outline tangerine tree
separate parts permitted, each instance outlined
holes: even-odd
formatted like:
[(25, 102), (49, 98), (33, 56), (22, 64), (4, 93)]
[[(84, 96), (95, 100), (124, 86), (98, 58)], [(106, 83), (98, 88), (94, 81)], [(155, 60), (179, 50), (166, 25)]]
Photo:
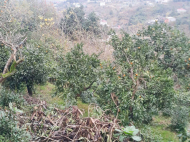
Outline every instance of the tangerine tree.
[(98, 55), (92, 54), (91, 56), (87, 54), (85, 54), (82, 48), (82, 44), (77, 44), (73, 49), (64, 56), (62, 56), (58, 57), (57, 77), (56, 78), (56, 94), (63, 97), (64, 98), (69, 102), (68, 105), (73, 104), (71, 103), (76, 103), (77, 97), (81, 97), (82, 93), (87, 91), (92, 88), (93, 84), (97, 81), (98, 72), (97, 68), (99, 67), (100, 61), (98, 58)]
[(146, 40), (151, 47), (152, 45), (153, 51), (157, 54), (158, 58), (157, 58), (159, 65), (160, 66), (164, 69), (170, 68), (173, 72), (173, 77), (175, 80), (176, 84), (180, 85), (181, 86), (177, 88), (181, 88), (190, 89), (190, 79), (189, 81), (190, 75), (190, 39), (183, 33), (182, 33), (178, 30), (165, 24), (159, 24), (157, 23), (153, 25), (148, 27), (148, 28), (138, 32), (137, 34), (138, 38), (140, 38)]
[[(132, 37), (125, 32), (121, 40), (113, 31), (112, 35), (111, 44), (115, 50), (113, 54), (115, 59), (110, 65), (104, 67), (104, 73), (100, 80), (100, 86), (97, 92), (99, 96), (98, 103), (105, 109), (109, 109), (114, 110), (115, 114), (119, 113), (119, 119), (122, 120), (123, 124), (126, 124), (132, 121), (135, 121), (140, 123), (144, 122), (149, 123), (152, 119), (152, 115), (165, 108), (169, 108), (171, 105), (172, 99), (174, 95), (173, 82), (171, 77), (172, 71), (170, 68), (164, 69), (159, 66), (159, 62), (157, 60), (157, 56), (158, 56), (155, 52), (153, 47), (149, 44), (148, 40), (146, 40), (132, 36)], [(114, 98), (115, 102), (112, 101)]]

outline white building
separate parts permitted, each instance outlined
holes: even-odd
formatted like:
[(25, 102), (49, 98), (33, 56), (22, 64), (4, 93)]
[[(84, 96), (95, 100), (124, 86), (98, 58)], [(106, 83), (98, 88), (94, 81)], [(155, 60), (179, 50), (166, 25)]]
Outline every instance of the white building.
[(81, 7), (80, 6), (80, 4), (78, 3), (73, 3), (73, 5), (77, 8)]
[(186, 10), (182, 8), (176, 10), (178, 11), (176, 12), (180, 13), (184, 13), (188, 10)]
[(87, 2), (111, 2), (111, 0), (95, 0), (97, 1), (93, 0), (87, 0)]
[(104, 2), (111, 2), (111, 0), (101, 0)]
[(158, 3), (162, 4), (170, 2), (172, 0), (155, 0), (156, 3)]
[(100, 20), (100, 25), (104, 26), (107, 25), (108, 27), (107, 21), (105, 20)]
[(151, 25), (155, 23), (156, 22), (158, 22), (158, 19), (153, 19), (146, 22)]
[(176, 20), (176, 18), (172, 17), (166, 17), (165, 19), (165, 23), (175, 22)]
[(151, 2), (148, 1), (146, 2), (147, 6), (154, 7), (155, 5)]
[(100, 2), (100, 6), (105, 6), (105, 2)]

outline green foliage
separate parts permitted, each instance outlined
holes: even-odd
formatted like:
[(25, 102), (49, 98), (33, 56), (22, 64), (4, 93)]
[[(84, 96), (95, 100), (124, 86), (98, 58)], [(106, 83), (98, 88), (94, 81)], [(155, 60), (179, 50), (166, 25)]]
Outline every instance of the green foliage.
[(172, 106), (171, 110), (169, 110), (167, 111), (171, 117), (172, 118), (171, 123), (172, 123), (171, 125), (173, 129), (183, 130), (187, 125), (189, 120), (190, 108), (190, 92), (179, 92), (175, 95), (175, 99), (173, 103), (172, 102)]
[(130, 138), (136, 141), (141, 141), (141, 137), (136, 135), (139, 133), (139, 130), (134, 127), (136, 126), (128, 126), (126, 127), (121, 130), (116, 129), (116, 131), (120, 132), (117, 134), (115, 134), (115, 136), (119, 136), (119, 141), (122, 142), (126, 139), (129, 138)]
[(20, 108), (24, 103), (24, 100), (22, 96), (18, 94), (16, 94), (12, 92), (8, 91), (3, 88), (2, 90), (1, 88), (0, 95), (0, 106), (4, 108), (4, 107), (8, 107), (9, 105), (9, 103), (13, 103), (17, 106), (16, 107)]
[(167, 107), (171, 107), (171, 103), (174, 95), (173, 82), (171, 78), (171, 70), (167, 69), (163, 70), (159, 65), (155, 55), (154, 50), (148, 43), (147, 41), (139, 38), (132, 37), (127, 34), (124, 34), (122, 39), (120, 40), (116, 34), (112, 32), (112, 39), (111, 43), (114, 49), (114, 53), (115, 61), (108, 67), (104, 67), (104, 73), (101, 77), (101, 82), (100, 80), (101, 87), (97, 93), (99, 96), (98, 103), (105, 109), (111, 109), (116, 114), (117, 110), (115, 105), (112, 100), (110, 96), (113, 92), (117, 98), (119, 110), (120, 108), (119, 118), (124, 124), (128, 124), (132, 120), (140, 123), (144, 122), (149, 123), (152, 119), (152, 115), (158, 111), (158, 110), (162, 110)]
[(152, 131), (150, 127), (143, 127), (145, 128), (141, 129), (141, 133), (143, 140), (143, 141), (148, 142), (162, 142), (163, 141), (163, 137), (162, 139), (161, 135), (156, 134), (154, 131)]
[(6, 45), (0, 44), (0, 73), (3, 72), (5, 65), (9, 57), (10, 53), (8, 49), (9, 47), (4, 46)]
[(98, 24), (99, 19), (94, 12), (93, 12), (89, 14), (87, 18), (87, 20), (86, 18), (83, 25), (82, 25), (85, 30), (88, 31), (89, 31), (95, 34), (95, 35), (99, 35), (100, 31), (101, 33), (100, 28)]
[(144, 23), (146, 20), (147, 15), (145, 10), (142, 9), (144, 8), (138, 8), (134, 14), (129, 18), (129, 22), (128, 22), (130, 27), (130, 25), (136, 25), (140, 23)]
[(64, 13), (64, 19), (61, 19), (61, 21), (60, 26), (64, 33), (68, 35), (70, 35), (75, 34), (73, 33), (77, 30), (80, 30), (81, 28), (81, 24), (85, 23), (84, 22), (84, 16), (85, 14), (83, 10), (83, 7), (79, 7), (81, 8), (73, 8), (75, 9), (71, 8), (67, 9), (66, 13)]
[(62, 97), (67, 99), (76, 103), (76, 98), (80, 96), (84, 92), (91, 88), (94, 83), (97, 79), (97, 67), (99, 66), (100, 62), (97, 55), (93, 54), (90, 56), (84, 53), (82, 48), (82, 44), (78, 44), (78, 45), (74, 47), (71, 51), (66, 54), (64, 58), (63, 57), (59, 57), (58, 62), (57, 72), (56, 89), (57, 94), (61, 95)]
[(156, 4), (158, 5), (154, 7), (152, 13), (152, 15), (157, 15), (166, 16), (166, 13), (170, 10), (172, 10), (172, 7), (167, 5), (160, 4)]
[(84, 30), (88, 32), (91, 32), (95, 34), (96, 35), (98, 35), (100, 32), (98, 23), (99, 19), (94, 12), (90, 13), (87, 17), (88, 18), (85, 18), (85, 14), (83, 8), (83, 6), (79, 7), (81, 8), (68, 8), (66, 12), (64, 14), (64, 18), (62, 18), (60, 23), (60, 27), (66, 35), (73, 36), (78, 31), (82, 32)]
[(157, 23), (153, 25), (148, 27), (148, 28), (141, 31), (137, 34), (139, 38), (147, 37), (146, 38), (146, 40), (155, 52), (157, 55), (158, 61), (160, 66), (164, 68), (164, 69), (171, 68), (172, 70), (175, 75), (175, 80), (179, 83), (184, 85), (184, 87), (188, 87), (187, 86), (190, 82), (189, 78), (190, 76), (190, 51), (189, 53), (190, 47), (190, 39), (186, 37), (184, 33), (179, 33), (181, 32), (164, 24), (159, 24)]
[[(82, 91), (81, 98), (82, 102), (85, 103), (93, 103), (97, 104), (96, 97), (95, 98), (93, 90), (88, 90), (83, 92)], [(94, 88), (94, 87), (93, 86), (93, 88)]]
[(7, 141), (22, 142), (25, 142), (30, 140), (30, 134), (26, 132), (24, 128), (19, 128), (17, 125), (16, 117), (15, 114), (21, 112), (21, 111), (16, 108), (12, 106), (12, 103), (9, 103), (9, 107), (8, 111), (4, 111), (0, 110), (0, 141), (2, 141), (4, 142), (4, 140)]

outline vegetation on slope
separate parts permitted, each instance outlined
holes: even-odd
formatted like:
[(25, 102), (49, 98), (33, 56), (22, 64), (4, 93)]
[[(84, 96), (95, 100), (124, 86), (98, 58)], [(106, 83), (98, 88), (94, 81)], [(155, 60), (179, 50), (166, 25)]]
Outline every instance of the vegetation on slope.
[[(53, 141), (57, 140), (68, 141), (74, 140), (87, 141), (166, 141), (187, 141), (189, 137), (187, 127), (189, 119), (190, 105), (189, 101), (190, 99), (190, 51), (190, 39), (178, 30), (165, 24), (155, 24), (144, 29), (131, 36), (125, 32), (120, 34), (112, 30), (109, 34), (105, 34), (105, 28), (103, 32), (96, 32), (101, 30), (98, 20), (94, 13), (91, 13), (85, 21), (83, 8), (71, 9), (70, 7), (64, 14), (62, 19), (58, 16), (54, 8), (43, 1), (34, 1), (30, 3), (27, 1), (1, 1), (3, 6), (0, 17), (0, 51), (0, 73), (0, 81), (1, 85), (0, 100), (0, 127), (4, 129), (0, 133), (0, 140), (17, 141)], [(111, 56), (113, 60), (106, 61), (107, 57), (104, 53), (107, 47), (112, 48)], [(86, 111), (85, 113), (86, 118), (80, 117), (82, 111), (73, 105), (77, 105)], [(166, 125), (157, 124), (159, 119), (169, 119)], [(110, 36), (109, 47), (102, 39), (106, 36)], [(88, 44), (93, 53), (86, 50), (85, 44)], [(102, 45), (100, 50), (97, 51), (96, 45)], [(87, 105), (94, 106), (93, 109), (87, 109)], [(159, 136), (158, 131), (163, 137), (163, 139)], [(165, 137), (171, 133), (171, 137)], [(23, 10), (28, 14), (23, 14)], [(27, 91), (30, 96), (26, 96)], [(62, 135), (58, 132), (62, 131)], [(40, 86), (46, 84), (46, 86)]]

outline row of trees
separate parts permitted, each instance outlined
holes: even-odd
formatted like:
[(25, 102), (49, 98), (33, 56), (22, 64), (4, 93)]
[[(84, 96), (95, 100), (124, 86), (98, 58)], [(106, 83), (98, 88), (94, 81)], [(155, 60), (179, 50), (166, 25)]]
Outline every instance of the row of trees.
[[(65, 57), (59, 64), (59, 76), (56, 81), (57, 91), (58, 94), (62, 93), (65, 94), (65, 99), (73, 100), (76, 97), (85, 95), (85, 97), (95, 99), (102, 108), (106, 109), (110, 109), (115, 112), (115, 116), (119, 110), (120, 114), (119, 117), (125, 125), (132, 120), (140, 123), (144, 122), (149, 123), (152, 119), (152, 115), (161, 111), (165, 112), (166, 109), (170, 109), (175, 99), (175, 90), (182, 91), (189, 91), (189, 87), (190, 82), (189, 77), (189, 68), (190, 56), (188, 52), (190, 48), (189, 39), (183, 34), (182, 34), (177, 30), (167, 26), (168, 25), (162, 25), (156, 24), (138, 32), (136, 36), (131, 36), (125, 33), (123, 34), (123, 38), (121, 39), (117, 36), (115, 32), (111, 31), (112, 39), (110, 43), (114, 49), (113, 55), (115, 60), (109, 63), (100, 63), (97, 56), (88, 56), (83, 53), (80, 44), (69, 53)], [(113, 98), (117, 101), (113, 102)]]

